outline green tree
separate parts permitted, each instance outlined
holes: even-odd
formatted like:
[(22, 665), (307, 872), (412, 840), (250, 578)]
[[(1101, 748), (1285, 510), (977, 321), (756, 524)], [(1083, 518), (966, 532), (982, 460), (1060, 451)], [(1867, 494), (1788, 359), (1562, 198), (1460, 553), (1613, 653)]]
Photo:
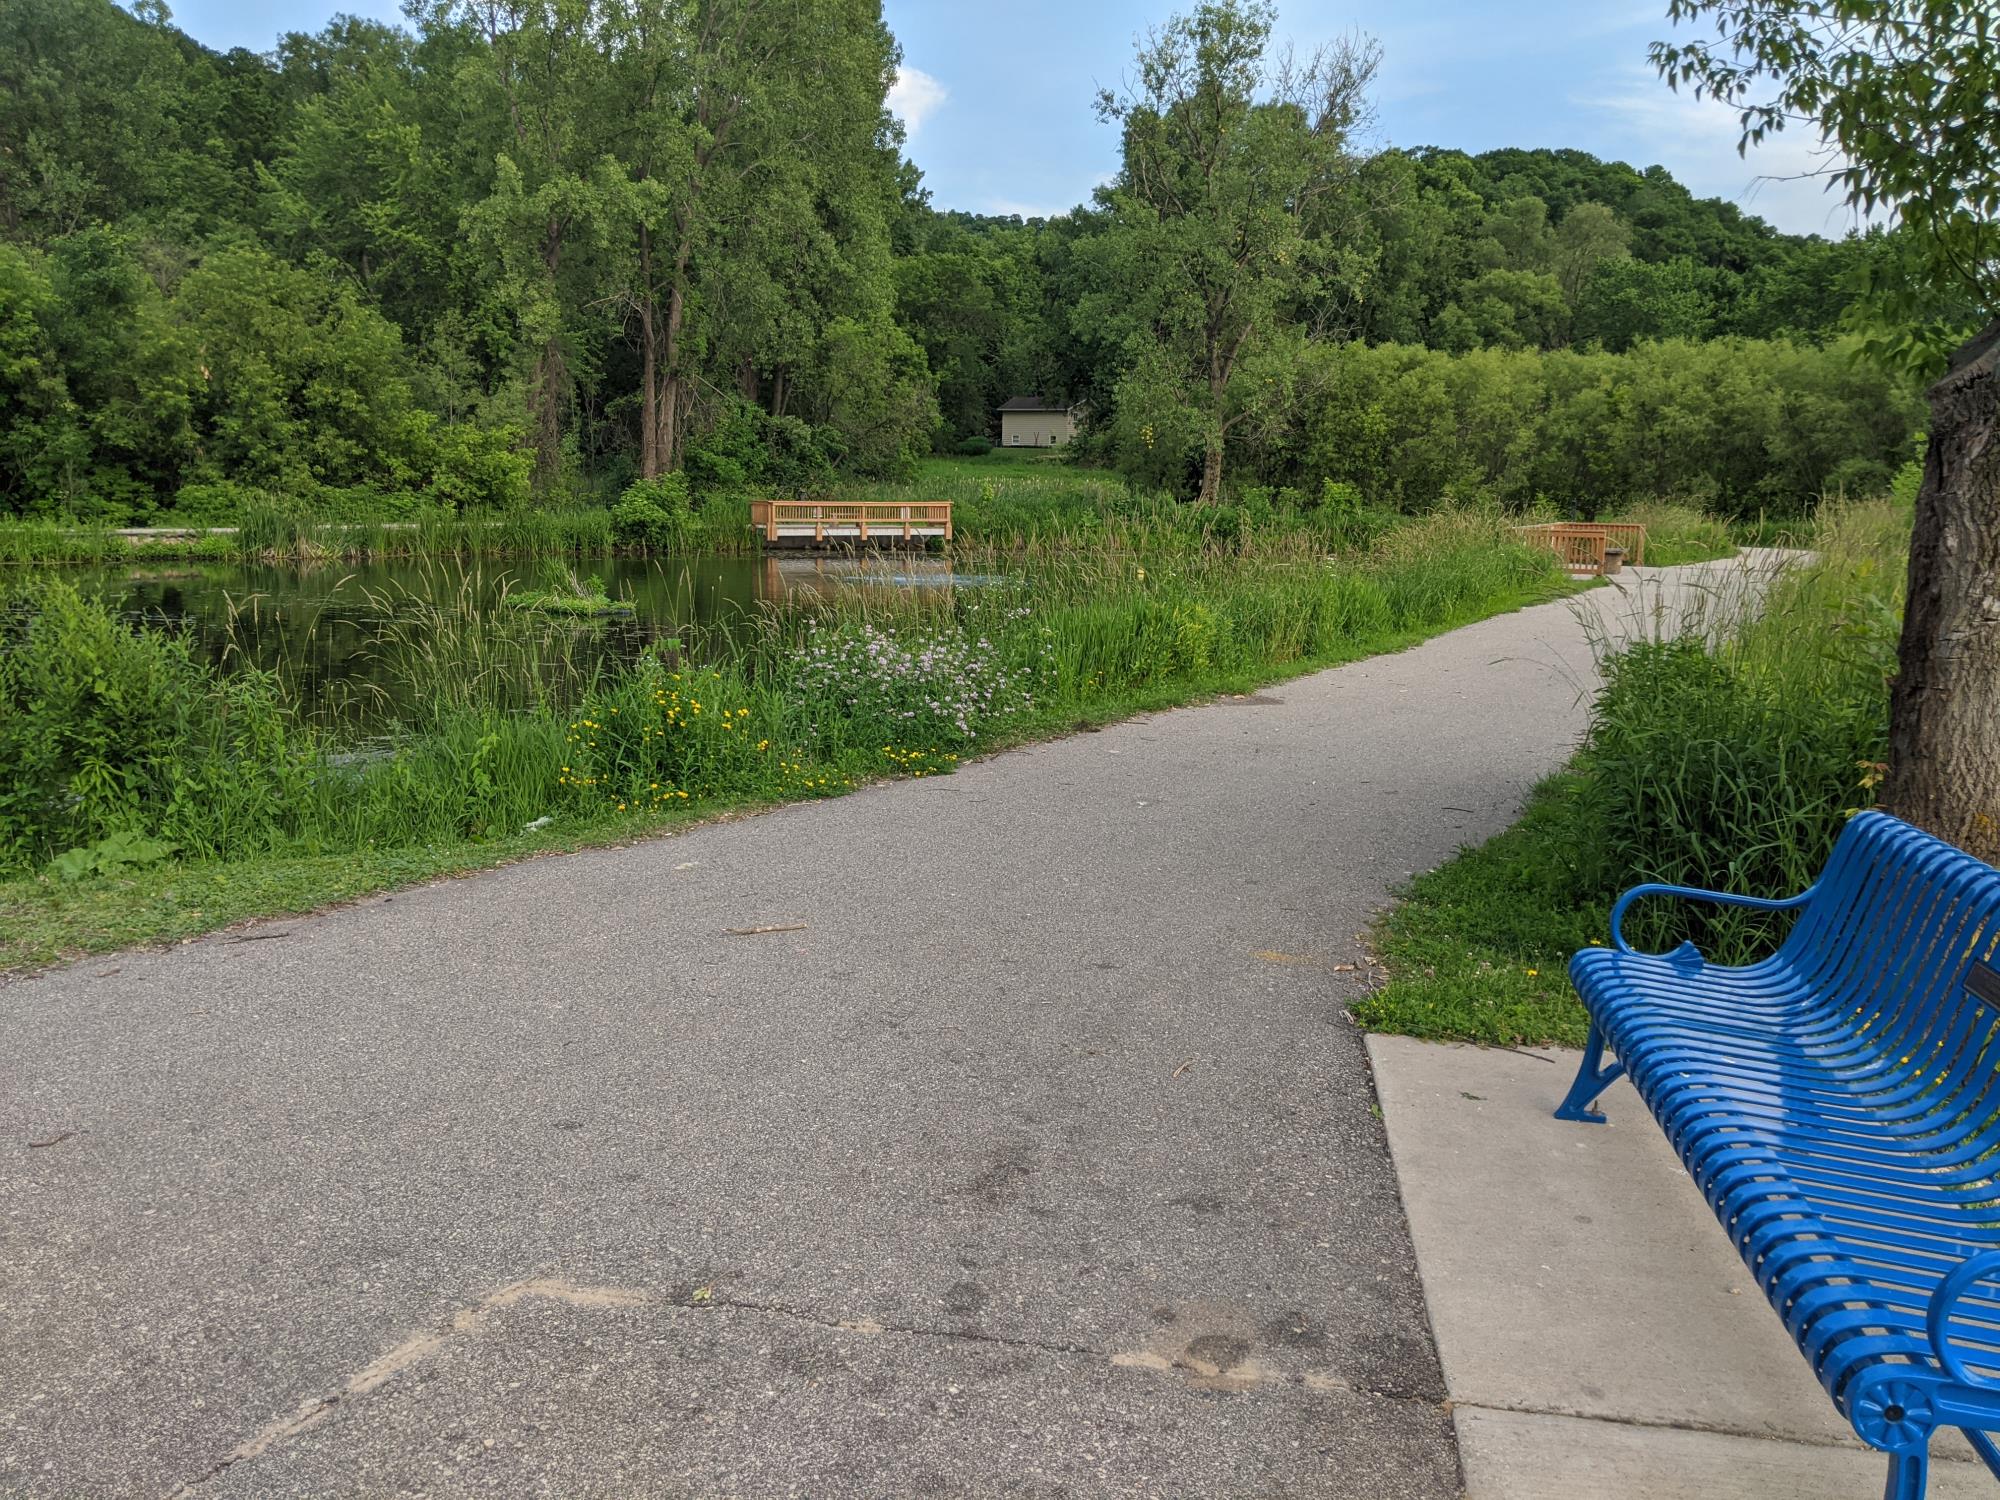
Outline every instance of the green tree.
[(74, 509), (85, 484), (90, 458), (89, 443), (68, 390), (62, 361), (50, 331), (60, 312), (60, 302), (40, 258), (29, 251), (0, 242), (0, 495), (8, 512), (17, 515)]
[(606, 175), (599, 170), (615, 104), (605, 78), (608, 21), (594, 0), (440, 0), (421, 20), (429, 34), (460, 32), (478, 40), (481, 56), (459, 76), (467, 109), (481, 122), (501, 121), (489, 191), (466, 210), (465, 224), (497, 269), (494, 289), (516, 312), (518, 345), (524, 351), (527, 427), (536, 462), (536, 483), (545, 493), (555, 484), (562, 467), (565, 422), (569, 418), (577, 373), (593, 363), (603, 320), (586, 313), (598, 283), (588, 252), (608, 213)]
[(1258, 405), (1242, 377), (1245, 355), (1342, 270), (1341, 245), (1308, 233), (1325, 197), (1351, 186), (1358, 167), (1351, 140), (1377, 60), (1373, 46), (1336, 43), (1302, 58), (1269, 55), (1275, 9), (1265, 0), (1211, 0), (1150, 34), (1137, 52), (1135, 81), (1127, 93), (1101, 93), (1098, 114), (1123, 129), (1123, 166), (1107, 195), (1111, 224), (1099, 243), (1111, 289), (1078, 313), (1133, 323), (1134, 374), (1119, 387), (1120, 423), (1156, 444), (1165, 434), (1201, 453), (1200, 501), (1219, 501), (1228, 433)]
[(1985, 326), (1948, 357), (1949, 368), (1930, 390), (1930, 439), (1913, 533), (1907, 606), (1891, 709), (1891, 763), (1884, 801), (1909, 819), (1991, 861), (2000, 860), (2000, 546), (2000, 109), (2000, 18), (1990, 0), (1671, 0), (1670, 17), (1713, 27), (1716, 38), (1654, 45), (1653, 58), (1663, 75), (1740, 108), (1745, 149), (1800, 121), (1841, 154), (1832, 176), (1856, 208), (1893, 210), (1901, 220), (1903, 257), (1876, 286), (1876, 308), (1894, 331), (1876, 344), (1879, 356), (1905, 358), (1938, 352), (1958, 309), (1971, 308)]
[(1593, 342), (1612, 352), (1623, 352), (1645, 338), (1699, 340), (1710, 336), (1715, 320), (1715, 299), (1710, 291), (1716, 274), (1685, 256), (1662, 262), (1649, 262), (1628, 258), (1600, 261), (1584, 286), (1572, 330), (1578, 342)]
[(1570, 210), (1551, 235), (1549, 270), (1557, 282), (1569, 319), (1573, 320), (1596, 273), (1603, 265), (1628, 258), (1630, 232), (1612, 209), (1600, 203), (1583, 203)]
[(307, 497), (321, 486), (405, 487), (421, 475), (430, 421), (415, 407), (398, 330), (362, 300), (354, 288), (297, 268), (255, 248), (228, 248), (212, 253), (183, 281), (171, 307), (182, 336), (195, 351), (198, 383), (192, 414), (199, 451), (190, 478), (233, 479)]

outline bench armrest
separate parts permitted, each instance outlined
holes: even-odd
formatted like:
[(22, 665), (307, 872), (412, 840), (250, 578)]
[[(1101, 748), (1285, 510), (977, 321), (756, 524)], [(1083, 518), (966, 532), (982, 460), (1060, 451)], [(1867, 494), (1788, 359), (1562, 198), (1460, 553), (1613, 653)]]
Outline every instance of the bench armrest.
[(1794, 896), (1780, 899), (1761, 898), (1664, 884), (1643, 884), (1623, 892), (1612, 909), (1610, 930), (1613, 947), (1622, 954), (1635, 952), (1623, 938), (1622, 923), (1629, 908), (1640, 899), (1653, 896), (1667, 896), (1722, 905), (1773, 911), (1795, 909), (1808, 903), (1817, 891), (1817, 884)]
[[(1933, 1354), (1942, 1370), (1952, 1379), (1964, 1385), (1992, 1389), (1993, 1382), (1978, 1377), (1968, 1369), (1962, 1356), (1949, 1339), (1950, 1318), (1960, 1300), (1979, 1283), (2000, 1280), (2000, 1251), (1987, 1251), (1969, 1257), (1944, 1278), (1933, 1291), (1928, 1308), (1926, 1327)], [(1983, 1310), (1974, 1316), (1983, 1319), (1991, 1315)]]

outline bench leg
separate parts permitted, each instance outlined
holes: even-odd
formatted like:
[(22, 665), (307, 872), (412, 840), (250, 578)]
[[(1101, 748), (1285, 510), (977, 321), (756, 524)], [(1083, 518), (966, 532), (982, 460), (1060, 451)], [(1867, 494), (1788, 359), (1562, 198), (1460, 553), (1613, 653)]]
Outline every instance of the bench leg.
[(1928, 1456), (1927, 1450), (1913, 1453), (1891, 1455), (1884, 1500), (1924, 1500), (1927, 1484)]
[(1603, 1090), (1625, 1074), (1624, 1064), (1615, 1062), (1607, 1066), (1603, 1064), (1604, 1037), (1594, 1020), (1591, 1025), (1579, 1071), (1566, 1097), (1555, 1113), (1555, 1118), (1567, 1121), (1605, 1124), (1605, 1116), (1592, 1107)]

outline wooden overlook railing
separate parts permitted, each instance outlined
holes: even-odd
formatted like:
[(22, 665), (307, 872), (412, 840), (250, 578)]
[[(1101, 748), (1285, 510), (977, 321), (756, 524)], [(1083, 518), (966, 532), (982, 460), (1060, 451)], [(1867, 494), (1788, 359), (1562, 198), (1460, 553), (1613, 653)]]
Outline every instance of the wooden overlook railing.
[(1618, 523), (1558, 523), (1516, 527), (1515, 531), (1526, 545), (1553, 550), (1569, 572), (1599, 574), (1604, 571), (1606, 549), (1615, 546), (1624, 549), (1625, 560), (1634, 566), (1643, 566), (1646, 529), (1643, 525)]
[(849, 540), (865, 541), (895, 538), (908, 541), (937, 536), (949, 541), (952, 536), (951, 501), (809, 501), (758, 500), (751, 503), (752, 526), (767, 542)]

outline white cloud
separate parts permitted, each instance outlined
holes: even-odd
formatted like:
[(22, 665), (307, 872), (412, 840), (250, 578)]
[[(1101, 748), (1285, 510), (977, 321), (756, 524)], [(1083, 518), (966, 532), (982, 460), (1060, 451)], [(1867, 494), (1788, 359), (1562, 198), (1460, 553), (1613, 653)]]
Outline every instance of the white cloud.
[(924, 122), (948, 99), (948, 91), (939, 80), (917, 69), (905, 66), (899, 69), (897, 77), (887, 96), (887, 107), (903, 124), (908, 135), (914, 138)]
[(1837, 237), (1864, 223), (1844, 202), (1841, 188), (1828, 188), (1828, 175), (1841, 160), (1807, 131), (1796, 127), (1768, 137), (1741, 156), (1736, 149), (1741, 130), (1738, 110), (1685, 89), (1673, 92), (1649, 69), (1634, 69), (1618, 78), (1616, 91), (1572, 100), (1606, 121), (1615, 141), (1596, 154), (1625, 158), (1638, 166), (1662, 164), (1697, 197), (1719, 197), (1733, 201), (1784, 231)]

